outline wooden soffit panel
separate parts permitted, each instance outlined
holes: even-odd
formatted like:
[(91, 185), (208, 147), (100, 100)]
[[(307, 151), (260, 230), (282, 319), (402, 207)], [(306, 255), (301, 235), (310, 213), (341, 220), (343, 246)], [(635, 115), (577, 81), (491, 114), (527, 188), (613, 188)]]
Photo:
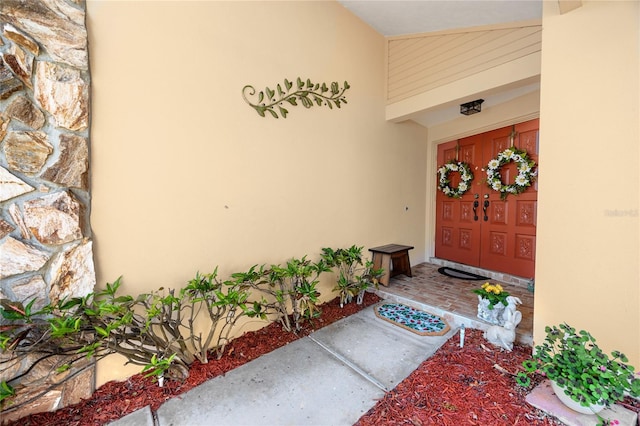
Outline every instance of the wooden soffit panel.
[(542, 28), (540, 21), (529, 22), (508, 26), (498, 26), (489, 28), (471, 29), (455, 32), (443, 32), (393, 38), (388, 39), (388, 64), (387, 103), (391, 104), (472, 76), (540, 52)]

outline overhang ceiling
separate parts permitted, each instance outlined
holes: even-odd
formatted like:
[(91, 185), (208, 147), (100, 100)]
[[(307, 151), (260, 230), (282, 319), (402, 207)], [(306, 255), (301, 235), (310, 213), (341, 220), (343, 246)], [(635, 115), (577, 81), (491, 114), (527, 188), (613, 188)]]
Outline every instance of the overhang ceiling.
[(542, 0), (408, 0), (337, 0), (341, 4), (382, 35), (389, 37), (394, 36), (446, 30), (539, 19), (542, 17)]
[[(383, 36), (388, 37), (458, 29), (541, 19), (542, 15), (542, 0), (408, 0), (338, 0), (338, 2)], [(460, 117), (458, 105), (448, 105), (414, 115), (413, 120), (427, 127)], [(539, 83), (533, 84), (529, 81), (527, 85), (484, 96), (483, 108), (487, 108), (519, 95), (539, 89)]]

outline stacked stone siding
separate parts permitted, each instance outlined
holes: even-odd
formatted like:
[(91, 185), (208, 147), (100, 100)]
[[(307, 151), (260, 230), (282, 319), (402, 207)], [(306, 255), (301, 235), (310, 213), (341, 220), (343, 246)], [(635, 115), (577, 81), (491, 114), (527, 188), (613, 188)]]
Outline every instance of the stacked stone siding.
[[(82, 0), (1, 0), (0, 8), (0, 298), (26, 303), (35, 298), (37, 307), (71, 296), (83, 296), (93, 291), (95, 286), (91, 228), (89, 222), (90, 203), (89, 182), (89, 128), (90, 84), (85, 16), (86, 6)], [(6, 406), (0, 416), (3, 422), (18, 418), (30, 412), (49, 411), (74, 403), (90, 395), (94, 389), (93, 369), (91, 364), (59, 374), (54, 371), (59, 360), (51, 358), (39, 363), (18, 380), (13, 380), (32, 367), (34, 359), (25, 358), (13, 363), (10, 353), (0, 354), (0, 380), (8, 380), (16, 388), (21, 390), (13, 404)]]

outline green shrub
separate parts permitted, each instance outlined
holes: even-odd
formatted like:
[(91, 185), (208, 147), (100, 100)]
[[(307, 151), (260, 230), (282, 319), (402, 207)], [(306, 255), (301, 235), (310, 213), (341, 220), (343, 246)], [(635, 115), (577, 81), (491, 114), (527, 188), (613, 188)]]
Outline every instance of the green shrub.
[[(0, 409), (17, 393), (14, 387), (37, 364), (47, 359), (61, 359), (53, 368), (60, 373), (73, 367), (86, 368), (105, 356), (115, 353), (123, 355), (129, 363), (143, 366), (142, 372), (162, 383), (163, 379), (183, 380), (188, 377), (190, 365), (197, 359), (206, 364), (210, 353), (220, 358), (224, 353), (234, 327), (242, 317), (279, 321), (286, 331), (298, 332), (304, 320), (311, 320), (321, 314), (317, 304), (320, 294), (317, 288), (319, 276), (337, 265), (345, 273), (350, 287), (354, 279), (356, 288), (365, 288), (376, 282), (383, 272), (373, 270), (367, 261), (361, 270), (355, 267), (362, 265), (361, 248), (354, 247), (346, 250), (330, 251), (323, 249), (322, 259), (314, 263), (304, 257), (287, 261), (285, 265), (253, 266), (248, 271), (235, 273), (226, 281), (218, 280), (217, 269), (208, 274), (198, 274), (179, 290), (162, 288), (136, 297), (118, 294), (122, 276), (104, 289), (86, 296), (64, 299), (34, 311), (35, 299), (24, 305), (19, 302), (0, 299), (0, 371), (29, 359), (31, 364), (23, 371), (6, 381), (0, 382)], [(85, 361), (82, 367), (78, 367), (80, 361)]]
[(336, 268), (338, 273), (337, 278), (337, 283), (333, 290), (339, 292), (341, 306), (347, 303), (373, 285), (377, 288), (379, 280), (384, 274), (384, 269), (374, 269), (372, 262), (368, 260), (364, 261), (362, 253), (363, 247), (358, 247), (354, 245), (347, 249), (338, 248), (340, 249), (322, 248), (322, 258), (330, 268)]
[(249, 287), (261, 296), (260, 300), (254, 302), (254, 311), (263, 318), (272, 317), (275, 321), (279, 321), (285, 330), (291, 332), (300, 331), (303, 320), (314, 318), (320, 314), (317, 302), (320, 295), (317, 289), (318, 279), (321, 274), (329, 270), (326, 264), (322, 261), (314, 263), (304, 257), (298, 259), (294, 258), (287, 261), (285, 266), (273, 265), (269, 268), (262, 266), (254, 266), (247, 272), (236, 273), (231, 276), (241, 288)]

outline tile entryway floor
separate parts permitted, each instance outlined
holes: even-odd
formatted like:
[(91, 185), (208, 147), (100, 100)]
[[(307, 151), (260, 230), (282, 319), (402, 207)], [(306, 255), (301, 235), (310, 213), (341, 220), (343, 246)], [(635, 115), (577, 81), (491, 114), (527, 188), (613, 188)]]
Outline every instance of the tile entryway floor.
[[(445, 318), (454, 329), (464, 324), (466, 327), (484, 329), (488, 328), (490, 324), (477, 318), (477, 308), (478, 302), (477, 295), (471, 291), (481, 286), (485, 281), (469, 281), (450, 277), (440, 274), (437, 269), (444, 265), (429, 263), (423, 263), (416, 265), (412, 265), (412, 277), (400, 275), (390, 279), (389, 286), (380, 286), (376, 293), (382, 298), (416, 307)], [(524, 285), (518, 285), (495, 279), (487, 279), (493, 283), (500, 283), (511, 295), (519, 298), (523, 303), (517, 307), (522, 314), (522, 320), (516, 329), (518, 342), (532, 346), (533, 316), (533, 308), (534, 294)]]

